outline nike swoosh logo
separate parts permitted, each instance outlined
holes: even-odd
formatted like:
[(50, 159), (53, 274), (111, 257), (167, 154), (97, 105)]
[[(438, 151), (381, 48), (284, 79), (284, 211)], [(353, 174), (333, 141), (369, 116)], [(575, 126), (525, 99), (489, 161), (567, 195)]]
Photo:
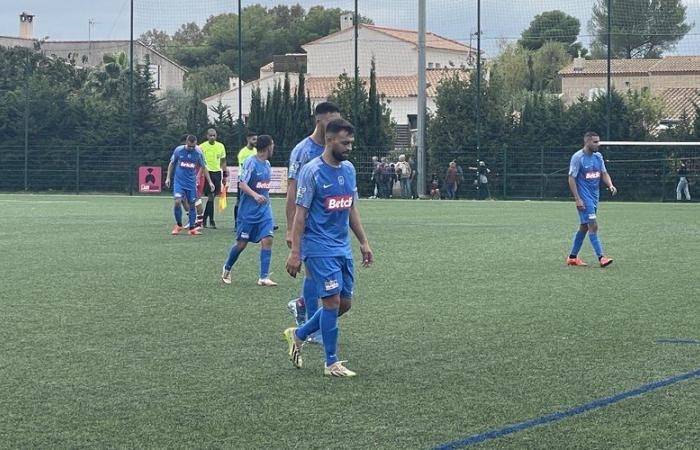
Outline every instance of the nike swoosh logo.
[(329, 185), (324, 184), (323, 187), (325, 189), (329, 188), (330, 187), (334, 185), (330, 184), (327, 184)]

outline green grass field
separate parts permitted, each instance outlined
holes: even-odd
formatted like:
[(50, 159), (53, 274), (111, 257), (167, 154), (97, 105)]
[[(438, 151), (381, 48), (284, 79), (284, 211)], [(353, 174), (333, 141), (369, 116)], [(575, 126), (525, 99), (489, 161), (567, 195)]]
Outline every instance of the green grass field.
[[(616, 261), (609, 269), (565, 267), (563, 263), (578, 219), (572, 203), (532, 202), (361, 201), (360, 208), (377, 260), (371, 269), (357, 268), (354, 310), (340, 320), (339, 354), (359, 376), (353, 380), (323, 378), (321, 348), (305, 346), (305, 369), (295, 370), (288, 361), (281, 331), (293, 323), (285, 305), (301, 288), (284, 270), (286, 251), (281, 228), (272, 256), (276, 288), (257, 288), (258, 246), (250, 246), (234, 269), (232, 287), (219, 283), (220, 269), (231, 242), (232, 207), (218, 220), (219, 228), (198, 238), (168, 235), (173, 222), (169, 197), (1, 195), (3, 217), (0, 238), (1, 317), (0, 336), (0, 448), (30, 448), (426, 449), (559, 411), (700, 368), (700, 345), (658, 345), (657, 339), (700, 339), (700, 205), (603, 203), (599, 213), (603, 246)], [(700, 379), (695, 378), (600, 409), (479, 444), (476, 448), (697, 449), (700, 441)], [(283, 224), (282, 200), (274, 200), (275, 217)], [(595, 262), (588, 240), (581, 255), (590, 263)]]

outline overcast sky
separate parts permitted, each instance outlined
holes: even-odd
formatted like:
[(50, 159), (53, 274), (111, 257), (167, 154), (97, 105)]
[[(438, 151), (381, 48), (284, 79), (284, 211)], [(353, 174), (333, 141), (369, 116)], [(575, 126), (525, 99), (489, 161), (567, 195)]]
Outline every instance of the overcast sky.
[[(91, 39), (129, 39), (129, 0), (0, 0), (0, 36), (17, 36), (19, 29), (19, 15), (23, 10), (35, 14), (34, 37), (48, 36), (53, 40), (88, 40), (89, 20), (94, 22)], [(483, 47), (490, 55), (495, 53), (502, 38), (516, 39), (536, 14), (558, 8), (578, 18), (582, 24), (580, 40), (588, 45), (587, 26), (594, 0), (482, 0)], [(203, 24), (208, 15), (235, 11), (236, 0), (135, 0), (135, 32), (137, 36), (146, 29), (157, 28), (172, 32), (182, 23), (193, 21)], [(476, 30), (476, 0), (428, 0), (428, 30), (469, 44), (471, 33)], [(411, 28), (417, 28), (416, 0), (359, 0), (360, 14), (368, 16), (378, 25)], [(677, 54), (700, 54), (700, 0), (685, 0), (688, 10), (688, 20), (697, 24), (676, 50)], [(258, 3), (268, 6), (282, 3), (291, 5), (297, 3), (307, 8), (315, 4), (346, 9), (353, 9), (354, 0), (300, 0), (296, 1), (264, 0), (244, 0), (243, 5)]]

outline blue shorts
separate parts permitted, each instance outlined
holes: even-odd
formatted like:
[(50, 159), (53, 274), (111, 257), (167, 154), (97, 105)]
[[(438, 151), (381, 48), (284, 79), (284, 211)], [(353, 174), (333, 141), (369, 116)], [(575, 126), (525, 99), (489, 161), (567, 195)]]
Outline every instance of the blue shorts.
[(579, 212), (580, 224), (596, 223), (597, 219), (597, 205), (589, 204), (585, 204), (584, 210), (577, 210), (578, 214)]
[(257, 243), (266, 237), (273, 236), (273, 230), (274, 224), (272, 219), (257, 223), (245, 223), (238, 218), (236, 229), (236, 241), (245, 241)]
[(339, 293), (341, 298), (346, 299), (352, 299), (354, 284), (354, 268), (352, 259), (341, 256), (333, 257), (308, 257), (304, 259), (306, 270), (306, 276), (314, 281), (317, 287), (320, 298), (326, 298), (335, 295)]
[(187, 199), (190, 204), (194, 204), (197, 199), (197, 192), (196, 187), (191, 189), (185, 188), (178, 183), (173, 184), (173, 197), (176, 199)]

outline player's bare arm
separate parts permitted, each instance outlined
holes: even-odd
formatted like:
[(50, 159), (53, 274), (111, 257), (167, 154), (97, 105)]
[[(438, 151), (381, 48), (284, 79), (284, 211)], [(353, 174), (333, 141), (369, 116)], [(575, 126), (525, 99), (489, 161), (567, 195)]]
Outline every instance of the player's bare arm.
[(349, 224), (351, 229), (360, 243), (360, 247), (363, 259), (362, 264), (365, 267), (370, 266), (374, 260), (373, 257), (373, 253), (371, 249), (364, 229), (357, 209), (354, 204), (351, 208), (350, 213)]
[(293, 277), (297, 275), (301, 269), (301, 243), (305, 226), (306, 219), (308, 214), (308, 210), (300, 205), (296, 205), (291, 232), (291, 242), (290, 251), (286, 265), (287, 272)]
[(287, 189), (285, 211), (287, 221), (286, 240), (287, 245), (291, 250), (292, 230), (296, 208), (295, 200), (297, 188), (297, 179), (288, 179), (288, 184)]
[(585, 208), (584, 204), (580, 197), (576, 184), (576, 178), (572, 176), (568, 176), (568, 181), (569, 187), (574, 197), (576, 204), (577, 209), (582, 210)]
[(241, 191), (254, 199), (258, 204), (262, 204), (266, 203), (267, 199), (262, 195), (254, 191), (246, 182), (240, 181), (239, 184)]
[(603, 181), (608, 187), (612, 196), (616, 195), (618, 189), (614, 186), (610, 176), (608, 172), (604, 172), (602, 175), (602, 179)]
[(168, 166), (167, 171), (165, 182), (166, 187), (170, 188), (171, 183), (171, 179), (174, 165), (172, 161), (171, 161)]
[(211, 190), (213, 191), (215, 190), (215, 186), (210, 176), (209, 171), (201, 169), (200, 167), (200, 172), (203, 172), (206, 180), (209, 184)]

